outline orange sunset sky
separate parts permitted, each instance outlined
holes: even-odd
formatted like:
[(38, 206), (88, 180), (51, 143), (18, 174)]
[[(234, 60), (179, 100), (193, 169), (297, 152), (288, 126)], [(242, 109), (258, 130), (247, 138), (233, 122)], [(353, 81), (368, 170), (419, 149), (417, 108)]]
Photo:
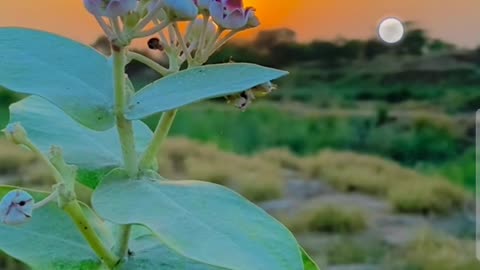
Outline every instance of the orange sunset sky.
[[(262, 23), (261, 29), (268, 29), (282, 27), (287, 27), (296, 31), (300, 40), (305, 41), (313, 39), (333, 39), (341, 37), (350, 38), (364, 38), (374, 36), (376, 27), (380, 19), (389, 16), (394, 16), (406, 21), (414, 21), (420, 26), (428, 30), (431, 36), (449, 41), (464, 47), (475, 47), (480, 45), (480, 0), (299, 0), (295, 1), (281, 0), (245, 0), (245, 3), (256, 7)], [(30, 0), (14, 1), (0, 0), (0, 26), (19, 26), (47, 30), (87, 43), (91, 43), (100, 35), (100, 31), (95, 22), (84, 9), (82, 0)]]

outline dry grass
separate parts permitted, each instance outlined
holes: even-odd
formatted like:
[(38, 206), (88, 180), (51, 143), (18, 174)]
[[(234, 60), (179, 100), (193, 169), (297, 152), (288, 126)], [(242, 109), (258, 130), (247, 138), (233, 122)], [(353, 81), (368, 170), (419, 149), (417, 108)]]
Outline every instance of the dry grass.
[(394, 209), (400, 212), (417, 213), (432, 213), (443, 214), (461, 208), (470, 196), (465, 190), (445, 180), (423, 175), (411, 169), (405, 168), (394, 162), (377, 157), (346, 152), (324, 151), (315, 156), (308, 158), (305, 162), (303, 173), (309, 177), (325, 180), (338, 189), (345, 192), (360, 192), (387, 198), (391, 203)]
[(291, 170), (298, 171), (302, 170), (303, 166), (303, 160), (297, 156), (287, 149), (281, 148), (277, 149), (271, 149), (258, 153), (256, 157), (266, 162), (275, 164), (280, 167)]
[(480, 263), (475, 257), (475, 244), (473, 240), (460, 240), (447, 236), (434, 233), (435, 232), (427, 231), (416, 237), (418, 238), (405, 248), (404, 254), (400, 255), (406, 266), (401, 269), (435, 270), (467, 270), (480, 269)]
[(46, 187), (53, 184), (53, 180), (46, 166), (39, 161), (31, 152), (3, 139), (0, 139), (0, 174), (5, 175), (11, 175), (17, 178), (9, 180), (8, 184), (17, 185), (27, 185), (31, 187)]
[(19, 171), (21, 167), (26, 165), (34, 161), (34, 155), (30, 152), (26, 150), (21, 149), (16, 145), (12, 143), (2, 139), (0, 142), (0, 173), (4, 174), (7, 173), (15, 173)]
[(263, 201), (278, 198), (283, 195), (283, 185), (281, 172), (281, 168), (273, 163), (267, 162), (258, 158), (247, 158), (221, 151), (216, 146), (210, 145), (204, 145), (182, 138), (174, 138), (167, 141), (159, 157), (159, 162), (160, 174), (172, 178), (194, 179), (212, 182), (228, 186), (237, 191), (252, 201)]
[(379, 241), (374, 240), (366, 241), (362, 237), (357, 238), (349, 236), (343, 236), (332, 241), (326, 249), (326, 255), (329, 265), (340, 265), (363, 264), (376, 264), (381, 262), (386, 253), (389, 251), (388, 247)]
[(435, 214), (447, 214), (452, 211), (462, 208), (467, 198), (465, 191), (447, 182), (431, 180), (424, 180), (426, 181), (415, 183), (406, 183), (397, 185), (395, 189), (391, 189), (389, 193), (389, 199), (394, 209), (399, 212), (404, 213), (417, 213), (426, 215), (434, 213)]
[(291, 216), (279, 216), (278, 218), (291, 230), (296, 233), (309, 232), (333, 233), (350, 234), (360, 232), (364, 230), (368, 227), (367, 217), (361, 210), (333, 205), (328, 205), (316, 206), (308, 205), (303, 208), (305, 209), (300, 209), (298, 214)]
[[(470, 195), (461, 188), (442, 179), (436, 179), (422, 175), (415, 171), (401, 166), (394, 162), (377, 157), (346, 152), (323, 151), (314, 156), (302, 158), (296, 156), (284, 149), (275, 149), (262, 152), (252, 157), (245, 157), (221, 151), (216, 146), (197, 143), (187, 139), (173, 138), (166, 141), (159, 156), (159, 170), (161, 175), (174, 179), (197, 179), (225, 185), (237, 191), (249, 199), (256, 202), (279, 198), (284, 194), (283, 170), (296, 171), (310, 178), (323, 180), (340, 190), (346, 192), (361, 192), (376, 196), (384, 197), (390, 201), (394, 209), (400, 212), (417, 213), (446, 213), (461, 208)], [(15, 175), (19, 178), (8, 184), (27, 185), (38, 187), (47, 187), (53, 184), (51, 176), (42, 164), (37, 161), (31, 153), (4, 140), (0, 140), (0, 173)]]

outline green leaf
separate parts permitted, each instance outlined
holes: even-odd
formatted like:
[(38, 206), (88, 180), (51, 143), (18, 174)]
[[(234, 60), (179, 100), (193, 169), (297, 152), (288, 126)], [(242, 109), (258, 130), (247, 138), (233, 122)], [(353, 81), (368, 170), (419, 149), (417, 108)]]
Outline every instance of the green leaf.
[(313, 259), (312, 259), (302, 247), (300, 247), (301, 253), (302, 251), (302, 256), (304, 264), (304, 270), (320, 270), (320, 269)]
[(253, 64), (241, 63), (210, 65), (189, 69), (160, 79), (137, 92), (130, 104), (126, 116), (130, 119), (141, 119), (159, 112), (162, 112), (178, 108), (188, 104), (207, 99), (217, 97), (224, 96), (244, 91), (261, 84), (278, 78), (287, 74), (287, 72)]
[[(99, 180), (107, 172), (114, 168), (122, 166), (123, 162), (119, 138), (115, 128), (104, 131), (95, 131), (77, 123), (65, 114), (58, 108), (46, 100), (35, 96), (31, 96), (10, 106), (10, 123), (20, 122), (26, 130), (31, 141), (44, 153), (48, 153), (52, 145), (58, 146), (62, 148), (65, 161), (70, 164), (78, 166), (80, 170), (77, 179), (82, 183), (93, 188), (97, 185)], [(152, 137), (152, 132), (145, 124), (140, 121), (134, 121), (134, 126), (136, 143), (138, 154), (144, 151)]]
[[(45, 207), (35, 210), (30, 222), (20, 226), (10, 226), (0, 223), (0, 250), (13, 257), (29, 265), (31, 268), (41, 270), (46, 269), (90, 270), (101, 269), (101, 263), (82, 236), (78, 231), (68, 215), (58, 208), (55, 204), (51, 203)], [(15, 187), (4, 186), (0, 186), (0, 198), (13, 189)], [(27, 191), (37, 199), (45, 197), (46, 193)], [(94, 217), (96, 216), (85, 206), (83, 211), (90, 212), (89, 216)], [(93, 223), (100, 223), (101, 221), (98, 218), (89, 220)]]
[(112, 70), (107, 58), (103, 56), (92, 48), (79, 43), (50, 33), (20, 28), (0, 28), (0, 85), (15, 92), (41, 96), (55, 104), (76, 120), (84, 125), (97, 130), (105, 130), (113, 126), (114, 122), (113, 109)]
[(104, 179), (93, 193), (92, 204), (97, 213), (105, 219), (118, 224), (141, 224), (152, 230), (163, 243), (185, 257), (203, 263), (232, 270), (263, 270), (267, 269), (284, 270), (303, 270), (303, 261), (296, 241), (291, 233), (282, 225), (259, 208), (232, 191), (218, 185), (196, 181), (159, 181), (151, 179), (128, 180), (126, 173), (121, 170), (115, 170)]
[(130, 249), (133, 254), (124, 264), (119, 267), (119, 270), (141, 270), (143, 269), (148, 270), (161, 268), (161, 270), (227, 270), (224, 268), (217, 267), (192, 260), (183, 256), (172, 249), (166, 246), (154, 235), (149, 231), (145, 229), (145, 233), (137, 234), (134, 232), (141, 228), (140, 226), (133, 226), (131, 239), (129, 246)]

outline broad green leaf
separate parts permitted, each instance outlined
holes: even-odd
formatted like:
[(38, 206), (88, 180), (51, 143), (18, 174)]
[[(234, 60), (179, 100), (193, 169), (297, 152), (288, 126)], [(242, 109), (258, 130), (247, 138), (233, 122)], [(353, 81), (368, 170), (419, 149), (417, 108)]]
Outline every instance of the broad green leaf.
[(111, 67), (106, 57), (89, 47), (76, 42), (50, 33), (20, 28), (0, 28), (0, 86), (16, 92), (41, 96), (55, 104), (80, 123), (96, 130), (104, 130), (113, 126), (114, 122), (112, 111), (113, 105), (112, 74)]
[[(35, 96), (31, 96), (10, 106), (10, 123), (20, 122), (27, 131), (29, 137), (44, 153), (48, 153), (52, 145), (60, 146), (64, 153), (64, 158), (67, 163), (75, 165), (79, 167), (80, 171), (77, 178), (82, 183), (90, 187), (94, 188), (102, 176), (107, 172), (112, 169), (123, 165), (121, 149), (116, 127), (105, 131), (95, 131), (77, 123), (55, 106), (46, 100)], [(139, 154), (144, 151), (152, 137), (152, 132), (146, 125), (139, 121), (134, 121), (134, 127), (136, 138), (136, 144)]]
[(139, 224), (148, 227), (166, 245), (187, 258), (203, 263), (231, 270), (263, 270), (267, 269), (284, 270), (303, 270), (303, 261), (296, 241), (291, 233), (282, 225), (259, 208), (232, 191), (218, 185), (196, 181), (175, 181), (147, 179), (130, 180), (122, 170), (115, 170), (104, 179), (94, 192), (92, 200), (93, 207), (102, 218), (118, 224)]
[(312, 259), (302, 247), (300, 247), (301, 253), (302, 251), (302, 256), (304, 264), (304, 270), (320, 270), (320, 269), (313, 259)]
[(253, 64), (241, 63), (210, 65), (189, 69), (160, 79), (137, 92), (130, 104), (126, 116), (130, 119), (141, 119), (159, 112), (175, 109), (188, 104), (211, 98), (223, 96), (244, 91), (261, 84), (278, 78), (287, 74), (287, 72)]
[[(58, 208), (55, 204), (51, 203), (45, 207), (35, 210), (30, 222), (20, 226), (10, 226), (0, 223), (0, 250), (13, 257), (25, 263), (34, 269), (42, 270), (46, 269), (67, 270), (93, 270), (102, 269), (101, 263), (82, 236), (78, 231), (68, 215)], [(13, 187), (5, 186), (0, 186), (0, 198), (13, 189)], [(28, 191), (37, 199), (45, 197), (45, 193)], [(93, 223), (102, 222), (97, 219), (89, 220)], [(91, 212), (86, 206), (83, 211)], [(94, 213), (88, 216), (94, 217)]]
[(133, 226), (132, 234), (129, 246), (131, 252), (133, 253), (124, 264), (119, 267), (119, 270), (149, 270), (153, 269), (170, 270), (227, 270), (224, 268), (217, 267), (192, 260), (183, 256), (172, 249), (166, 246), (155, 236), (148, 230), (140, 234), (134, 233), (142, 226)]

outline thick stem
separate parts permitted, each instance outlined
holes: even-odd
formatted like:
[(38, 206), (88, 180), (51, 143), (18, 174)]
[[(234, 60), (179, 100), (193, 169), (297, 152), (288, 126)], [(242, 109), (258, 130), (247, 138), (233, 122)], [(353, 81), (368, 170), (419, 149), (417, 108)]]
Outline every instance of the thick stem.
[(137, 160), (132, 122), (126, 119), (124, 115), (126, 103), (125, 84), (125, 49), (122, 47), (113, 46), (114, 80), (115, 100), (115, 112), (117, 125), (117, 129), (120, 139), (124, 163), (125, 168), (130, 177), (135, 177), (138, 172)]
[[(117, 129), (120, 140), (124, 163), (125, 168), (130, 177), (135, 178), (138, 173), (138, 163), (136, 153), (133, 127), (132, 122), (126, 119), (124, 115), (126, 104), (125, 72), (125, 48), (112, 45), (113, 57), (113, 68), (115, 99), (115, 109)], [(131, 225), (125, 225), (121, 227), (121, 232), (125, 232), (119, 234), (116, 244), (119, 252), (126, 251), (122, 253), (118, 253), (119, 256), (123, 257), (128, 249), (128, 245), (130, 236)]]
[(120, 226), (118, 233), (119, 237), (115, 247), (115, 254), (118, 254), (118, 256), (123, 257), (127, 255), (129, 238), (130, 238), (131, 229), (131, 225), (122, 225), (124, 226)]
[(153, 139), (145, 152), (142, 157), (140, 164), (140, 169), (147, 169), (151, 168), (154, 163), (156, 159), (156, 156), (163, 142), (167, 136), (169, 132), (176, 115), (177, 110), (174, 110), (163, 113), (154, 133)]
[(86, 218), (78, 202), (75, 200), (65, 205), (64, 209), (74, 222), (78, 229), (80, 231), (91, 247), (103, 262), (111, 269), (115, 267), (119, 261), (119, 258), (114, 255), (103, 243), (89, 222)]

